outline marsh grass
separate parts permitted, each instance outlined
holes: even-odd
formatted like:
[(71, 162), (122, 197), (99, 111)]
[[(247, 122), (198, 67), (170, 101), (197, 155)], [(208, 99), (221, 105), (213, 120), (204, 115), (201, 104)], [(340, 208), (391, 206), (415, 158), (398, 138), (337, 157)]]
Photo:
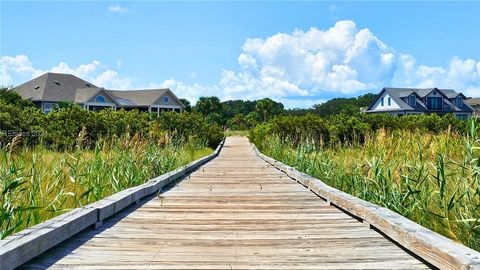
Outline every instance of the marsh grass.
[(426, 227), (476, 250), (480, 250), (480, 145), (477, 122), (471, 120), (468, 134), (464, 135), (448, 131), (438, 134), (400, 130), (388, 132), (383, 130), (368, 134), (363, 143), (351, 143), (338, 144), (327, 147), (321, 147), (305, 139), (301, 144), (295, 144), (288, 140), (282, 140), (276, 135), (265, 138), (261, 151), (270, 156), (320, 179), (331, 186), (371, 202), (388, 208)]
[(96, 201), (124, 189), (141, 184), (155, 176), (160, 175), (213, 152), (203, 144), (180, 141), (172, 141), (168, 136), (160, 142), (152, 142), (137, 135), (130, 136), (127, 134), (119, 138), (113, 137), (107, 140), (98, 140), (92, 149), (84, 149), (86, 135), (83, 129), (78, 136), (75, 148), (68, 152), (55, 152), (41, 145), (31, 148), (23, 146), (21, 137), (16, 137), (0, 150), (0, 239), (77, 207)]

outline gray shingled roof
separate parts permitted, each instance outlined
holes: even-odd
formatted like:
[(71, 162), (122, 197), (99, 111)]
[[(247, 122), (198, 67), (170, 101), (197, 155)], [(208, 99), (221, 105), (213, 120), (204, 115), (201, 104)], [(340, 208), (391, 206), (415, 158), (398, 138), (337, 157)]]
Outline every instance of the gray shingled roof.
[(148, 106), (152, 105), (165, 95), (166, 93), (170, 93), (183, 109), (184, 106), (171, 90), (167, 88), (163, 89), (133, 90), (107, 90), (96, 86), (71, 74), (51, 73), (47, 73), (11, 89), (20, 94), (23, 98), (35, 101), (43, 101), (62, 102), (62, 101), (78, 103), (85, 103), (101, 91), (105, 91), (109, 95), (116, 101), (118, 105), (129, 106)]
[(55, 101), (59, 102), (63, 101), (74, 102), (75, 100), (76, 90), (81, 88), (96, 87), (96, 86), (71, 74), (51, 73), (46, 73), (14, 88), (12, 90), (20, 94), (23, 98), (35, 101)]
[(102, 91), (102, 89), (97, 87), (94, 87), (90, 88), (85, 88), (77, 89), (76, 92), (74, 102), (77, 103), (84, 103), (88, 101), (94, 96), (98, 94), (98, 93)]
[(416, 105), (410, 105), (401, 98), (405, 98), (414, 93), (417, 97), (424, 98), (434, 90), (436, 90), (440, 93), (445, 97), (444, 101), (451, 109), (448, 111), (455, 112), (460, 112), (464, 111), (469, 112), (473, 111), (473, 107), (464, 102), (462, 108), (455, 107), (453, 103), (448, 100), (450, 98), (454, 98), (459, 95), (461, 95), (465, 98), (464, 94), (456, 92), (452, 89), (424, 88), (426, 89), (410, 88), (392, 88), (386, 87), (380, 92), (372, 103), (365, 111), (370, 112), (373, 105), (384, 91), (400, 106), (400, 109), (394, 109), (391, 111), (426, 111), (428, 110), (426, 106), (421, 99), (417, 99)]
[(170, 90), (168, 89), (151, 89), (147, 90), (107, 90), (115, 99), (119, 99), (123, 100), (126, 104), (123, 105), (131, 105), (127, 103), (131, 103), (140, 106), (148, 106), (154, 104), (158, 100), (166, 93)]
[(467, 99), (466, 102), (468, 104), (472, 106), (473, 105), (480, 105), (480, 98), (469, 98), (471, 99)]

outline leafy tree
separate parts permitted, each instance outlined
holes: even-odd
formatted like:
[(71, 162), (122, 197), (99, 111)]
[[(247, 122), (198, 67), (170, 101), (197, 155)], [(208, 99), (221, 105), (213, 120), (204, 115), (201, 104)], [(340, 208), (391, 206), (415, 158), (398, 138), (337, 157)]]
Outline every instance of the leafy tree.
[(255, 127), (260, 121), (260, 117), (258, 113), (254, 111), (251, 111), (251, 112), (247, 114), (245, 118), (246, 118), (247, 127), (250, 129)]
[(266, 121), (272, 117), (272, 116), (281, 114), (283, 111), (284, 107), (282, 103), (276, 102), (268, 98), (263, 98), (265, 99), (258, 100), (256, 104), (256, 110), (262, 117), (264, 122), (265, 121)]
[(185, 111), (190, 112), (192, 111), (192, 107), (190, 101), (186, 99), (182, 98), (180, 98), (180, 100), (185, 107)]
[(342, 114), (341, 113), (350, 115), (359, 113), (361, 109), (370, 105), (373, 101), (376, 95), (370, 93), (354, 98), (335, 98), (328, 101), (322, 104), (318, 104), (313, 106), (316, 113), (322, 116), (326, 116), (338, 114)]
[(238, 114), (231, 118), (227, 121), (227, 125), (233, 130), (246, 130), (247, 128), (247, 121), (244, 115), (242, 114)]
[(256, 101), (230, 100), (221, 103), (222, 105), (223, 114), (225, 118), (229, 119), (239, 114), (247, 115), (249, 113), (255, 110)]
[(33, 107), (34, 105), (31, 101), (24, 99), (17, 93), (11, 90), (11, 88), (4, 87), (0, 87), (0, 100), (4, 101), (6, 104), (10, 104), (18, 106), (22, 108), (27, 107)]
[(220, 114), (222, 110), (222, 106), (221, 106), (219, 98), (214, 96), (210, 96), (212, 97), (200, 97), (195, 106), (195, 110), (205, 116), (206, 116), (217, 113)]
[(314, 109), (313, 108), (305, 109), (296, 108), (294, 109), (288, 109), (284, 111), (285, 116), (286, 115), (290, 115), (299, 116), (306, 115), (310, 113), (314, 113)]

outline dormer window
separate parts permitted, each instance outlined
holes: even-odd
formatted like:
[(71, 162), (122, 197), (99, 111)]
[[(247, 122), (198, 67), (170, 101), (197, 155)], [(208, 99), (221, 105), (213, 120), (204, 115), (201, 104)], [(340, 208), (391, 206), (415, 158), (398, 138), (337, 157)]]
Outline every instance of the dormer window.
[(104, 97), (100, 95), (96, 97), (95, 102), (98, 103), (105, 103), (106, 101)]
[(461, 108), (463, 105), (463, 100), (461, 96), (457, 96), (455, 100), (455, 106), (459, 108)]
[(416, 104), (416, 97), (414, 95), (410, 95), (408, 98), (408, 104), (412, 106), (415, 106)]

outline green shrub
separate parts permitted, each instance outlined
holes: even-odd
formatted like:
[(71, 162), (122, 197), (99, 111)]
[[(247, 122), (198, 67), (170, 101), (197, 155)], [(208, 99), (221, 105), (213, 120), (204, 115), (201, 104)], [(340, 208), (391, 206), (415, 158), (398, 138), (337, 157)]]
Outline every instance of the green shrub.
[(308, 114), (303, 116), (279, 116), (265, 123), (256, 126), (250, 133), (250, 139), (261, 146), (265, 137), (269, 135), (275, 135), (284, 141), (288, 141), (295, 145), (306, 141), (311, 142), (318, 146), (325, 145), (363, 143), (368, 135), (378, 130), (383, 129), (388, 131), (401, 130), (405, 130), (427, 132), (437, 134), (446, 131), (464, 133), (467, 131), (467, 121), (461, 120), (450, 114), (443, 116), (439, 116), (435, 114), (427, 115), (411, 115), (399, 117), (385, 114), (356, 114), (352, 115), (340, 114), (334, 115), (324, 118), (317, 115)]
[(192, 140), (195, 141), (205, 143), (211, 147), (216, 147), (224, 137), (223, 130), (221, 127), (214, 123), (208, 121), (201, 115), (197, 113), (183, 113), (179, 114), (174, 112), (164, 112), (157, 117), (150, 127), (151, 133), (156, 138), (161, 137), (166, 132), (173, 135), (178, 139), (186, 141)]

